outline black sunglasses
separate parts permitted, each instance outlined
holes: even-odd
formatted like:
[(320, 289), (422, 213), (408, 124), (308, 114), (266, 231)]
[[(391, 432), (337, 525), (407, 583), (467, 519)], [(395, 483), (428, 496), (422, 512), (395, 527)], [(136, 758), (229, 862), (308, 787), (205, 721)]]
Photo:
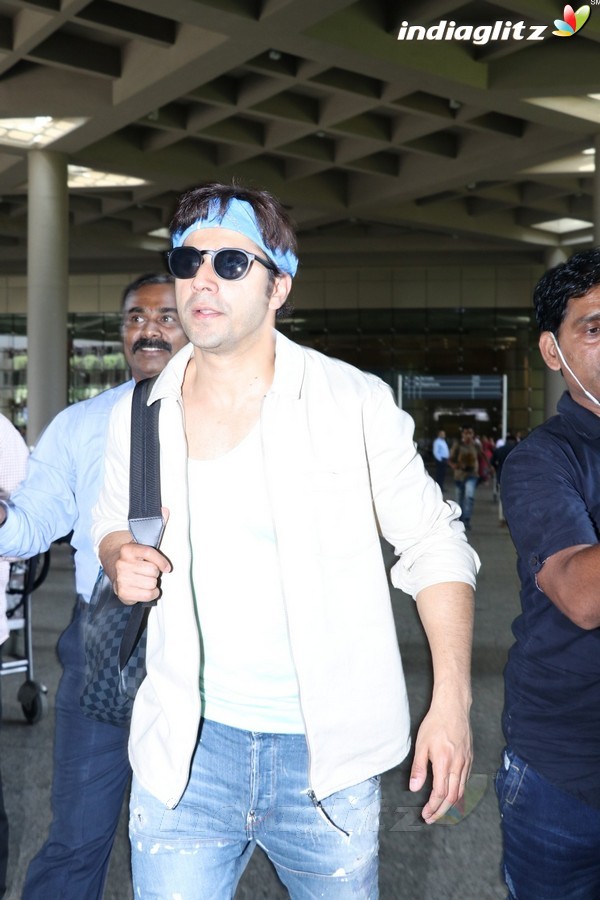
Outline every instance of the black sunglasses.
[(214, 273), (220, 278), (229, 281), (241, 280), (246, 276), (252, 264), (255, 260), (274, 273), (279, 274), (277, 267), (271, 262), (245, 250), (232, 248), (224, 248), (217, 250), (199, 250), (193, 247), (184, 246), (173, 249), (166, 253), (167, 264), (170, 272), (177, 279), (191, 279), (196, 275), (203, 262), (204, 255), (210, 256)]

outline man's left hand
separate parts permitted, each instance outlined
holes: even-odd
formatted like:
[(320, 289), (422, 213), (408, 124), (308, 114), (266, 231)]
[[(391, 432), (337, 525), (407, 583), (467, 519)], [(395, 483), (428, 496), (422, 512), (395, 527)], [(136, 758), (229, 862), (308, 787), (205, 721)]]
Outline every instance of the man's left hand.
[(468, 711), (461, 709), (458, 703), (443, 703), (438, 700), (433, 703), (418, 732), (417, 736), (409, 786), (411, 791), (421, 790), (427, 778), (429, 763), (431, 763), (433, 778), (432, 789), (428, 800), (422, 811), (422, 816), (427, 824), (431, 824), (439, 819), (455, 804), (462, 798), (470, 772), (473, 757), (471, 732), (468, 717)]

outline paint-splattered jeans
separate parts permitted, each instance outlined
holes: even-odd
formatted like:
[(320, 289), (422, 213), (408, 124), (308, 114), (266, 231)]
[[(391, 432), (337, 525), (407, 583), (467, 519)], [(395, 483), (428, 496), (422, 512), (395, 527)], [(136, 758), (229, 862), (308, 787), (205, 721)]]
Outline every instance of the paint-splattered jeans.
[(232, 897), (256, 844), (265, 851), (293, 900), (323, 897), (332, 900), (378, 900), (378, 837), (380, 798), (379, 778), (374, 778), (318, 802), (311, 794), (307, 779), (308, 757), (304, 735), (252, 733), (204, 720), (193, 762), (190, 780), (179, 805), (170, 811), (145, 790), (134, 777), (130, 808), (130, 825), (135, 897), (144, 900), (225, 900)]

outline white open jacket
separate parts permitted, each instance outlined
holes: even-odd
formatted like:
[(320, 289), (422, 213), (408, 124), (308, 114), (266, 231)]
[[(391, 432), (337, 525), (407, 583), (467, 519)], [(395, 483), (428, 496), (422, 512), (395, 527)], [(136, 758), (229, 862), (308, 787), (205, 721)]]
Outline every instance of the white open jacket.
[[(377, 527), (400, 556), (392, 571), (392, 583), (413, 596), (431, 584), (449, 581), (474, 583), (479, 560), (466, 541), (455, 504), (444, 502), (436, 484), (427, 474), (413, 444), (413, 419), (396, 407), (391, 390), (380, 379), (296, 344), (277, 333), (275, 379), (263, 403), (260, 425), (266, 477), (276, 536), (289, 632), (310, 756), (310, 785), (319, 799), (378, 774), (403, 761), (410, 744), (408, 704)], [(186, 786), (202, 713), (199, 689), (200, 653), (199, 624), (192, 590), (187, 481), (187, 452), (181, 396), (182, 377), (194, 348), (188, 344), (172, 360), (158, 378), (148, 402), (161, 398), (160, 426), (162, 503), (170, 512), (161, 548), (172, 564), (172, 572), (162, 578), (162, 595), (148, 622), (147, 676), (136, 699), (128, 748), (134, 772), (144, 787), (170, 808), (177, 804)], [(130, 408), (130, 394), (114, 407), (108, 436), (104, 485), (95, 512), (94, 540), (97, 546), (106, 534), (127, 528)], [(235, 546), (231, 547), (231, 565), (235, 565)]]

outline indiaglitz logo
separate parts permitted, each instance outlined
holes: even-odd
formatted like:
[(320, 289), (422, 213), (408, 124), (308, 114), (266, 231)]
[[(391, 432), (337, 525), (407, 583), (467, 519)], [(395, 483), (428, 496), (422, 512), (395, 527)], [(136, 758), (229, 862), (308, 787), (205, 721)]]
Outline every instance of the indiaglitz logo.
[[(402, 20), (397, 37), (398, 41), (451, 41), (468, 41), (475, 45), (482, 45), (498, 41), (543, 41), (550, 26), (544, 25), (528, 24), (523, 20), (516, 22), (501, 20), (488, 24), (460, 24), (453, 20), (443, 19), (428, 27), (421, 25), (414, 25)], [(590, 5), (582, 6), (575, 12), (570, 5), (565, 5), (562, 19), (557, 19), (553, 22), (557, 30), (552, 32), (555, 36), (570, 37), (579, 32), (590, 16)], [(592, 4), (600, 4), (600, 0), (591, 0)]]
[(582, 6), (575, 12), (570, 5), (565, 5), (563, 15), (563, 20), (555, 19), (554, 24), (557, 30), (553, 31), (554, 35), (562, 37), (570, 37), (577, 33), (587, 21), (590, 15), (590, 6), (586, 5)]
[(469, 41), (476, 45), (483, 45), (496, 41), (518, 40), (541, 41), (548, 26), (544, 25), (528, 25), (522, 20), (516, 23), (500, 20), (488, 25), (457, 24), (454, 20), (441, 20), (437, 23), (427, 28), (420, 25), (410, 25), (407, 20), (401, 23), (397, 39), (401, 41), (424, 40), (446, 40)]

